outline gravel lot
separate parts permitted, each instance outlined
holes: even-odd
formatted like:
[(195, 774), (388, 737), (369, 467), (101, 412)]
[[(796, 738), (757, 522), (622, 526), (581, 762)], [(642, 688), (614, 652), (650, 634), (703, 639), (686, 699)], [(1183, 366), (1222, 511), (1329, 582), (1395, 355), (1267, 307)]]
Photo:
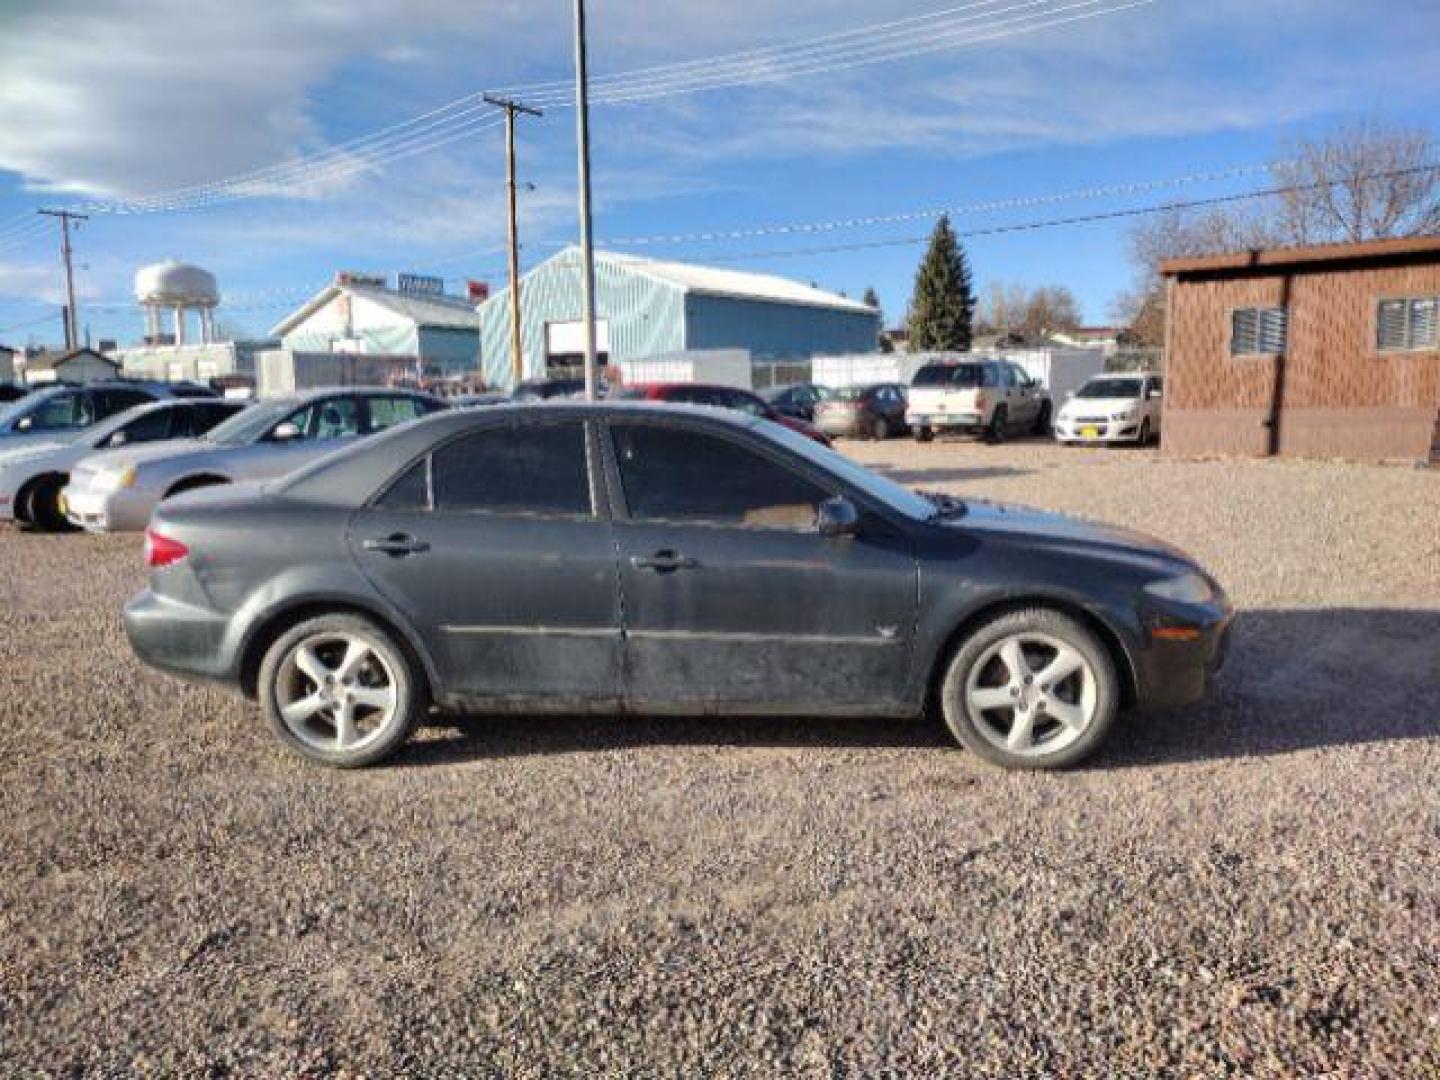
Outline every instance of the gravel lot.
[(324, 773), (282, 753), (247, 704), (140, 669), (124, 645), (116, 611), (142, 580), (136, 539), (0, 533), (0, 1074), (239, 1073), (734, 1075), (1248, 1075), (1437, 1076), (1440, 1062), (1440, 472), (1337, 464), (1164, 462), (1152, 451), (897, 442), (848, 448), (912, 484), (1051, 507), (1143, 528), (1192, 550), (1227, 584), (1242, 610), (1230, 664), (1205, 706), (1126, 722), (1088, 768), (1057, 776), (992, 772), (947, 745), (936, 724), (773, 721), (467, 720), (429, 730), (395, 767), (358, 774)]

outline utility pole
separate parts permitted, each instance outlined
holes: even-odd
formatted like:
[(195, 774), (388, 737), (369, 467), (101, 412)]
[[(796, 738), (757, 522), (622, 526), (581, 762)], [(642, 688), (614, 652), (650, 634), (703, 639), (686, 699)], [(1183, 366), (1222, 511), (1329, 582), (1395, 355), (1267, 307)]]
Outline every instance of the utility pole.
[(515, 122), (517, 113), (540, 118), (543, 114), (541, 110), (526, 106), (519, 102), (485, 93), (483, 98), (487, 103), (505, 109), (506, 122), (508, 210), (512, 372), (514, 382), (518, 385), (523, 379), (523, 356), (521, 318), (518, 233)]
[(597, 397), (594, 253), (592, 243), (592, 225), (588, 117), (588, 82), (584, 0), (575, 0), (575, 35), (576, 103), (581, 247), (582, 261), (583, 325), (585, 348), (584, 382), (586, 400), (594, 401)]
[(65, 210), (40, 209), (37, 213), (59, 219), (61, 223), (61, 248), (65, 271), (66, 294), (67, 298), (65, 320), (66, 351), (70, 352), (78, 347), (78, 323), (76, 313), (70, 226), (71, 220), (82, 221), (87, 220), (89, 216)]

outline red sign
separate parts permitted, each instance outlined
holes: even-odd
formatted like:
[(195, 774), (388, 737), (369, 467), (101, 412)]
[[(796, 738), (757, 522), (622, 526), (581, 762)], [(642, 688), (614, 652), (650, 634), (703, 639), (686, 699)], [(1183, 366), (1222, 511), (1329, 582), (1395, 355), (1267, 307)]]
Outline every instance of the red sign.
[(471, 280), (467, 282), (467, 293), (470, 300), (476, 302), (481, 302), (489, 298), (491, 290), (488, 282), (483, 282)]

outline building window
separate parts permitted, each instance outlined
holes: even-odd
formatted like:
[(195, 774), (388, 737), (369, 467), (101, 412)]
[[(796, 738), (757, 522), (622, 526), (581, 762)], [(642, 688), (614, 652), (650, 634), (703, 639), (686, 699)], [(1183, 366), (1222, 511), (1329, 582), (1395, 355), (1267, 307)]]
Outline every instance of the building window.
[(1231, 355), (1239, 356), (1279, 355), (1285, 353), (1287, 345), (1288, 313), (1284, 307), (1235, 309), (1232, 313)]
[(1432, 349), (1437, 348), (1437, 331), (1440, 327), (1440, 297), (1385, 300), (1379, 301), (1377, 321), (1377, 345), (1381, 352)]

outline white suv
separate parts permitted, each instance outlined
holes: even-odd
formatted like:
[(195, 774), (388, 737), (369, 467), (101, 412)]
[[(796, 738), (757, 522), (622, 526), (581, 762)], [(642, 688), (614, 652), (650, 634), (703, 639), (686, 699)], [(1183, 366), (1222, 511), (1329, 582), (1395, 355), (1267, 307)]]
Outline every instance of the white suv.
[(1160, 434), (1163, 388), (1162, 376), (1154, 373), (1116, 373), (1093, 377), (1066, 401), (1059, 411), (1054, 428), (1055, 438), (1063, 443), (1104, 442), (1133, 442), (1143, 446)]
[(992, 360), (928, 363), (916, 373), (909, 392), (906, 422), (917, 441), (929, 441), (936, 433), (953, 432), (983, 434), (996, 443), (1012, 431), (1020, 430), (1043, 434), (1048, 430), (1052, 404), (1045, 388), (1013, 362)]

